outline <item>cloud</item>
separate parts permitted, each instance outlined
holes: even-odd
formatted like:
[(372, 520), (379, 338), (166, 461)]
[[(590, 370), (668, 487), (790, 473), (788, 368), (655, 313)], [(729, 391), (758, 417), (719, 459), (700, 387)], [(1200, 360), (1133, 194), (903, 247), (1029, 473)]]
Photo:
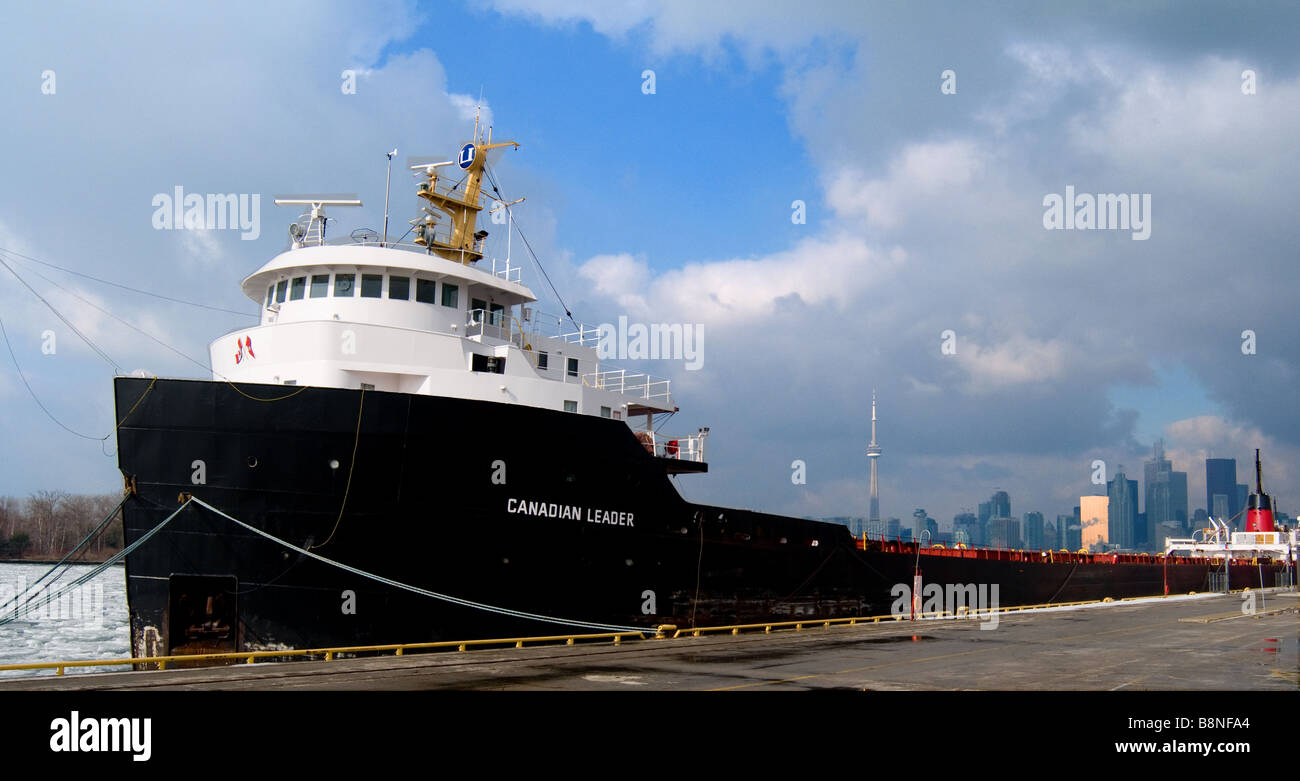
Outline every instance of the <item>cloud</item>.
[(888, 174), (885, 178), (867, 179), (860, 170), (849, 168), (833, 172), (827, 191), (827, 202), (842, 218), (865, 217), (870, 226), (886, 229), (896, 227), (906, 214), (922, 208), (929, 214), (942, 209), (943, 196), (951, 190), (970, 187), (984, 168), (985, 159), (974, 142), (968, 138), (943, 142), (909, 144), (890, 162)]

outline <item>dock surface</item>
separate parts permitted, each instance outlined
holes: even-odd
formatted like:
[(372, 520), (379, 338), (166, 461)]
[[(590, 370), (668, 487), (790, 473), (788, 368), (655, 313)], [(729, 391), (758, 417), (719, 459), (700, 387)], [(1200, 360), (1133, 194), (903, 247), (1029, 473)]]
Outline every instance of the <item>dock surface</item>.
[(751, 633), (636, 641), (619, 645), (543, 646), (262, 664), (199, 669), (66, 675), (0, 679), (0, 691), (11, 690), (674, 690), (1204, 690), (1300, 690), (1300, 610), (1296, 592), (1257, 593), (1256, 614), (1244, 615), (1242, 595), (1208, 595), (1001, 614), (995, 628), (981, 629), (988, 619), (902, 621)]

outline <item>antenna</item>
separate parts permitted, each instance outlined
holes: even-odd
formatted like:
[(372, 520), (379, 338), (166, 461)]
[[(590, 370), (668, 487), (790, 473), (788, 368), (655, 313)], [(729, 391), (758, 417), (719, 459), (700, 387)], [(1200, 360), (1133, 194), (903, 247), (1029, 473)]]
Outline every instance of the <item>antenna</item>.
[(386, 246), (389, 217), (389, 202), (391, 175), (391, 162), (393, 158), (397, 153), (397, 148), (394, 148), (387, 156), (388, 163), (387, 168), (385, 202), (384, 220), (383, 239), (380, 246)]
[(491, 209), (489, 213), (494, 213), (502, 209), (506, 211), (508, 220), (507, 235), (507, 253), (506, 264), (508, 270), (511, 257), (511, 237), (513, 226), (513, 216), (510, 207), (522, 202), (527, 199), (522, 197), (508, 203), (497, 199), (493, 199), (498, 201), (498, 206)]
[[(332, 194), (328, 195), (304, 195), (277, 197), (273, 201), (276, 206), (293, 205), (305, 205), (311, 207), (306, 229), (295, 235), (291, 228), (292, 247), (296, 249), (315, 239), (318, 245), (324, 245), (327, 219), (324, 210), (324, 206), (359, 207), (363, 205), (361, 200), (354, 194), (343, 195)], [(318, 233), (313, 237), (312, 230), (317, 227), (319, 222)]]

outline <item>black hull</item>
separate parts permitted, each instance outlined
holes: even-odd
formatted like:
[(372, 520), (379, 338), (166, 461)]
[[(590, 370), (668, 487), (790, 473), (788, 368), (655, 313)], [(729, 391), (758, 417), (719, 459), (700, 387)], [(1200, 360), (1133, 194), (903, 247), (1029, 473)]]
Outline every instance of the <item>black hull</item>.
[[(646, 453), (624, 422), (514, 405), (367, 391), (357, 437), (361, 391), (309, 388), (282, 400), (291, 388), (195, 381), (118, 378), (114, 386), (119, 417), (133, 410), (119, 429), (119, 466), (137, 491), (124, 508), (126, 541), (131, 544), (175, 511), (181, 494), (190, 494), (259, 529), (340, 563), (411, 586), (489, 606), (555, 618), (557, 623), (520, 618), (408, 592), (293, 552), (192, 503), (127, 559), (132, 650), (137, 656), (201, 651), (310, 648), (598, 631), (565, 622), (634, 627), (709, 625), (889, 614), (896, 584), (911, 584), (915, 553), (865, 549), (840, 525), (688, 503), (677, 493), (663, 461)], [(920, 563), (926, 583), (997, 585), (1000, 606), (1207, 591), (1207, 564), (1041, 562), (923, 556)], [(1233, 565), (1232, 586), (1273, 586), (1277, 565)]]

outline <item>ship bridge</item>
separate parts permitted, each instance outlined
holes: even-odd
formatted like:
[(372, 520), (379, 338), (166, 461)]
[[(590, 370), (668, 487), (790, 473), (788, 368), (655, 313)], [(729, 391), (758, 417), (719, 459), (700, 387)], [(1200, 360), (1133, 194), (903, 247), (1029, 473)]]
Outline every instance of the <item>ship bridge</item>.
[[(414, 167), (422, 178), (418, 194), (433, 206), (413, 221), (414, 242), (393, 242), (368, 229), (328, 239), (326, 208), (361, 205), (360, 200), (307, 197), (277, 200), (278, 205), (307, 205), (310, 210), (290, 226), (290, 247), (242, 280), (243, 293), (261, 306), (260, 325), (229, 332), (209, 345), (214, 378), (243, 382), (372, 390), (478, 399), (645, 423), (643, 445), (658, 457), (703, 464), (706, 428), (687, 436), (665, 436), (654, 431), (654, 415), (675, 412), (670, 380), (620, 368), (600, 359), (596, 328), (537, 311), (535, 294), (522, 283), (519, 266), (482, 256), (486, 231), (473, 229), (479, 209), (479, 179), (488, 149), (515, 144), (487, 142), (463, 147), (460, 160), (469, 159), (465, 177), (453, 188), (440, 181), (438, 170), (449, 162)], [(447, 230), (439, 229), (440, 214), (451, 218)]]

